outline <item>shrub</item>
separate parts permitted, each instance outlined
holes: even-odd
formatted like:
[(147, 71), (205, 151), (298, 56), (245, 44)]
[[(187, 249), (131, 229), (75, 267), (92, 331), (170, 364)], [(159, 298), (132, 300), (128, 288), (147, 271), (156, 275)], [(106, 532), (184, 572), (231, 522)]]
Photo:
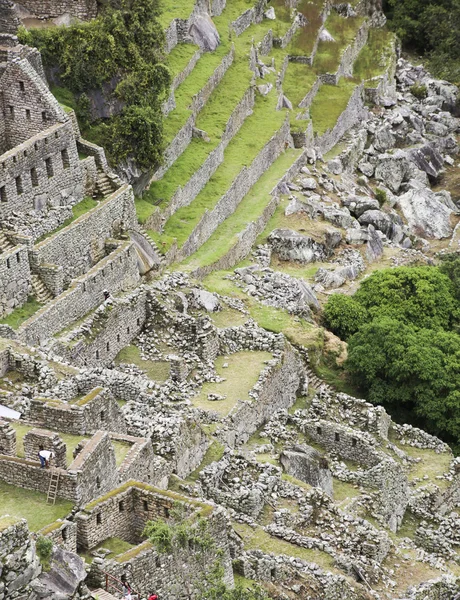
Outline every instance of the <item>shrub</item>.
[(52, 554), (53, 544), (51, 538), (42, 536), (38, 536), (36, 543), (36, 550), (42, 566), (45, 571), (48, 571), (50, 568), (50, 563)]
[(355, 298), (341, 294), (333, 294), (330, 298), (324, 309), (323, 317), (326, 327), (345, 341), (360, 328), (359, 327), (367, 320), (367, 311)]
[(417, 99), (422, 100), (426, 98), (428, 94), (428, 91), (426, 85), (416, 83), (410, 87), (410, 91)]
[(381, 208), (387, 201), (387, 194), (385, 190), (378, 188), (375, 191), (375, 196), (379, 203), (379, 204)]

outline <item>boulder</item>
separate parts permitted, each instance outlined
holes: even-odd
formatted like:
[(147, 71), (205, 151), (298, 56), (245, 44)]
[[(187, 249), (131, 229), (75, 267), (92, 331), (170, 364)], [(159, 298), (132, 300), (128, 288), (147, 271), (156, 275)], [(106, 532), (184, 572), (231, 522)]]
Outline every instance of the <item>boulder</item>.
[(280, 462), (286, 473), (314, 487), (318, 487), (322, 489), (331, 497), (333, 493), (333, 483), (331, 471), (329, 470), (327, 460), (315, 449), (305, 444), (306, 445), (296, 445), (292, 448), (283, 451), (280, 455)]
[(75, 596), (78, 588), (86, 577), (85, 563), (79, 556), (71, 552), (65, 550), (59, 546), (54, 546), (53, 551), (50, 570), (46, 572), (42, 572), (40, 576), (31, 583), (31, 587), (37, 596), (33, 598), (47, 600), (66, 600)]
[(264, 17), (267, 19), (271, 20), (275, 20), (276, 18), (276, 16), (275, 11), (273, 7), (269, 7), (264, 13)]
[(349, 208), (350, 212), (358, 218), (367, 211), (372, 210), (379, 210), (380, 206), (378, 201), (373, 198), (365, 196), (351, 196), (346, 199), (342, 200), (343, 204)]
[(285, 95), (281, 93), (278, 98), (278, 100), (276, 110), (280, 110), (285, 109), (292, 110), (293, 106), (291, 102)]
[(322, 212), (324, 219), (336, 226), (344, 229), (351, 228), (359, 228), (359, 224), (346, 210), (341, 210), (336, 208), (330, 207), (323, 207)]
[(382, 256), (384, 250), (382, 241), (375, 229), (372, 225), (368, 225), (368, 241), (366, 247), (366, 256), (369, 262), (373, 262)]
[(383, 154), (378, 157), (377, 165), (375, 171), (375, 178), (380, 181), (394, 193), (397, 193), (400, 189), (402, 184), (412, 179), (416, 179), (427, 185), (428, 183), (426, 173), (418, 169), (414, 163), (412, 162), (404, 151), (399, 150), (391, 154)]
[(371, 225), (375, 228), (383, 232), (387, 237), (391, 237), (391, 232), (393, 227), (393, 223), (391, 219), (387, 214), (382, 211), (378, 210), (368, 210), (361, 215), (358, 220), (361, 225)]
[(308, 178), (303, 178), (299, 181), (299, 185), (305, 190), (315, 190), (317, 187), (317, 183), (315, 179), (311, 177), (306, 177)]
[(430, 178), (436, 178), (444, 171), (444, 163), (443, 158), (437, 149), (427, 143), (426, 145), (409, 150), (408, 154), (411, 160), (419, 170), (424, 171)]
[(445, 204), (445, 195), (433, 192), (429, 189), (417, 185), (398, 198), (398, 203), (406, 221), (410, 232), (420, 237), (440, 239), (450, 237), (453, 231), (450, 220), (453, 210)]
[(313, 262), (326, 260), (327, 255), (325, 247), (308, 236), (304, 235), (292, 230), (286, 229), (276, 229), (270, 234), (268, 239), (273, 251), (278, 255), (281, 260), (299, 262), (304, 264)]
[(196, 17), (189, 30), (189, 34), (197, 46), (198, 45), (202, 50), (209, 51), (215, 51), (220, 43), (220, 37), (214, 23), (209, 15), (201, 15)]
[(199, 289), (193, 289), (192, 293), (194, 304), (199, 307), (204, 309), (209, 312), (217, 312), (220, 308), (220, 303), (218, 297), (214, 294), (205, 290)]

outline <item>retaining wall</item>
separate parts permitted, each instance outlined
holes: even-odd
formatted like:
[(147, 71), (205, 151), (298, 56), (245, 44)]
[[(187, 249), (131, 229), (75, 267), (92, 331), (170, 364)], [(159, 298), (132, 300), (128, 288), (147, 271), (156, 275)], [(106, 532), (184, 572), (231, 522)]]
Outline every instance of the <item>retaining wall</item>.
[(97, 0), (21, 0), (21, 5), (37, 17), (48, 18), (58, 17), (65, 14), (69, 14), (82, 20), (90, 20), (97, 16)]
[(32, 270), (37, 270), (42, 264), (51, 264), (61, 266), (63, 270), (63, 286), (66, 287), (75, 278), (85, 273), (97, 263), (102, 253), (105, 254), (105, 245), (107, 238), (113, 238), (122, 230), (136, 229), (137, 221), (132, 188), (125, 184), (97, 206), (81, 216), (68, 226), (41, 242), (35, 245), (30, 255)]
[(287, 117), (282, 126), (258, 154), (249, 167), (244, 167), (235, 179), (228, 190), (219, 200), (214, 208), (210, 211), (206, 211), (181, 249), (174, 245), (166, 255), (167, 264), (184, 259), (194, 253), (212, 234), (223, 221), (234, 212), (236, 208), (244, 197), (261, 176), (271, 165), (281, 153), (289, 142), (290, 134), (289, 120)]
[(252, 112), (255, 100), (255, 95), (254, 88), (251, 86), (245, 93), (242, 99), (238, 104), (232, 113), (228, 121), (220, 143), (214, 150), (210, 152), (203, 164), (193, 174), (183, 188), (179, 186), (164, 211), (157, 210), (147, 219), (146, 227), (150, 229), (159, 230), (163, 225), (178, 209), (191, 203), (199, 193), (203, 189), (224, 159), (224, 151), (245, 120)]
[(71, 287), (47, 304), (20, 326), (16, 333), (18, 339), (30, 345), (38, 345), (73, 322), (81, 318), (98, 305), (104, 300), (103, 290), (107, 289), (113, 294), (134, 287), (140, 278), (135, 250), (131, 242), (122, 242), (118, 248), (102, 260), (87, 273), (74, 281)]

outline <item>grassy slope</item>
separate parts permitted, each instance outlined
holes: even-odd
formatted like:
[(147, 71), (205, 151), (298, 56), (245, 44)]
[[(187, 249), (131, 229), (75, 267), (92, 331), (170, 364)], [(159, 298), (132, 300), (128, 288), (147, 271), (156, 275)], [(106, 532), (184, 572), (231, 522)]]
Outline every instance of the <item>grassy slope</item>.
[(345, 109), (357, 84), (347, 80), (341, 79), (340, 83), (336, 86), (324, 85), (319, 90), (312, 103), (310, 110), (314, 131), (319, 135), (324, 134), (328, 129), (332, 129), (335, 125), (339, 117)]

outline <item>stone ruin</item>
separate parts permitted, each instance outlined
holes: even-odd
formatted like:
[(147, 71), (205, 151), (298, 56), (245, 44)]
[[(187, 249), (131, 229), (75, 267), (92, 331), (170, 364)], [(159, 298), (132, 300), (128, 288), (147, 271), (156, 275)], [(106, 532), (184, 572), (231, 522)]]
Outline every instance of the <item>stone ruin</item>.
[[(445, 443), (412, 426), (396, 424), (383, 408), (334, 390), (312, 372), (316, 351), (277, 325), (278, 311), (293, 324), (314, 328), (322, 294), (350, 284), (389, 249), (396, 254), (395, 264), (425, 259), (426, 239), (451, 236), (457, 207), (448, 193), (429, 189), (455, 154), (459, 123), (451, 113), (458, 91), (400, 60), (397, 68), (393, 59), (382, 75), (355, 90), (334, 128), (316, 136), (304, 117), (322, 85), (336, 85), (349, 74), (372, 26), (382, 23), (381, 2), (325, 3), (314, 52), (298, 61), (311, 65), (330, 9), (345, 18), (368, 15), (342, 57), (337, 72), (321, 74), (297, 108), (304, 112), (294, 132), (287, 118), (253, 164), (242, 172), (214, 211), (207, 212), (181, 249), (175, 244), (164, 254), (137, 221), (133, 188), (110, 169), (103, 149), (82, 138), (74, 112), (64, 110), (49, 90), (39, 52), (19, 44), (14, 34), (21, 20), (66, 23), (95, 17), (97, 2), (57, 0), (0, 2), (0, 320), (0, 485), (41, 494), (44, 507), (52, 478), (57, 477), (56, 497), (73, 505), (69, 513), (32, 533), (23, 519), (7, 515), (0, 518), (0, 600), (88, 600), (102, 594), (108, 580), (127, 574), (143, 599), (154, 588), (163, 600), (184, 598), (174, 557), (158, 553), (143, 533), (148, 520), (169, 520), (178, 504), (190, 520), (206, 518), (228, 586), (234, 585), (234, 574), (262, 583), (274, 598), (341, 600), (453, 600), (458, 592), (460, 464)], [(285, 48), (306, 23), (291, 1), (292, 22), (282, 38), (269, 31), (249, 52), (252, 82), (228, 123), (217, 150), (166, 207), (154, 211), (145, 226), (158, 233), (178, 208), (192, 202), (222, 161), (224, 149), (254, 109), (256, 80), (276, 70), (263, 62), (273, 47)], [(265, 212), (241, 232), (234, 245), (212, 264), (165, 268), (197, 252), (280, 154), (294, 145), (300, 153), (271, 192)], [(213, 51), (220, 40), (211, 17), (221, 15), (226, 2), (195, 3), (189, 18), (174, 19), (166, 30), (166, 49), (194, 40), (200, 48), (175, 80), (163, 113), (175, 109), (175, 92), (206, 51)], [(236, 57), (233, 47), (191, 104), (191, 119), (167, 148), (165, 163), (154, 175), (161, 179), (194, 137), (207, 134), (193, 126), (198, 115)], [(230, 24), (235, 38), (276, 14), (259, 0)], [(180, 556), (197, 588), (209, 570), (192, 547)], [(256, 241), (279, 206), (285, 218), (300, 219), (299, 231), (282, 225), (270, 231), (260, 246)], [(50, 571), (43, 568), (35, 546), (41, 536), (53, 541)], [(282, 270), (285, 263), (296, 268), (321, 264), (310, 281)], [(408, 91), (415, 80), (428, 85), (429, 97), (415, 105)], [(282, 88), (287, 64), (275, 75), (280, 107), (292, 105)], [(221, 269), (228, 271), (218, 293), (202, 279)], [(389, 206), (382, 209), (369, 184), (372, 177), (386, 191)], [(41, 469), (37, 454), (40, 446), (55, 453), (51, 469)], [(74, 220), (73, 208), (89, 197), (95, 205)], [(17, 324), (10, 320), (33, 301), (39, 306)], [(339, 153), (330, 159), (326, 155), (346, 136)], [(269, 83), (257, 86), (258, 93), (269, 94)], [(123, 550), (108, 547), (115, 538)], [(238, 265), (247, 256), (252, 264)]]

